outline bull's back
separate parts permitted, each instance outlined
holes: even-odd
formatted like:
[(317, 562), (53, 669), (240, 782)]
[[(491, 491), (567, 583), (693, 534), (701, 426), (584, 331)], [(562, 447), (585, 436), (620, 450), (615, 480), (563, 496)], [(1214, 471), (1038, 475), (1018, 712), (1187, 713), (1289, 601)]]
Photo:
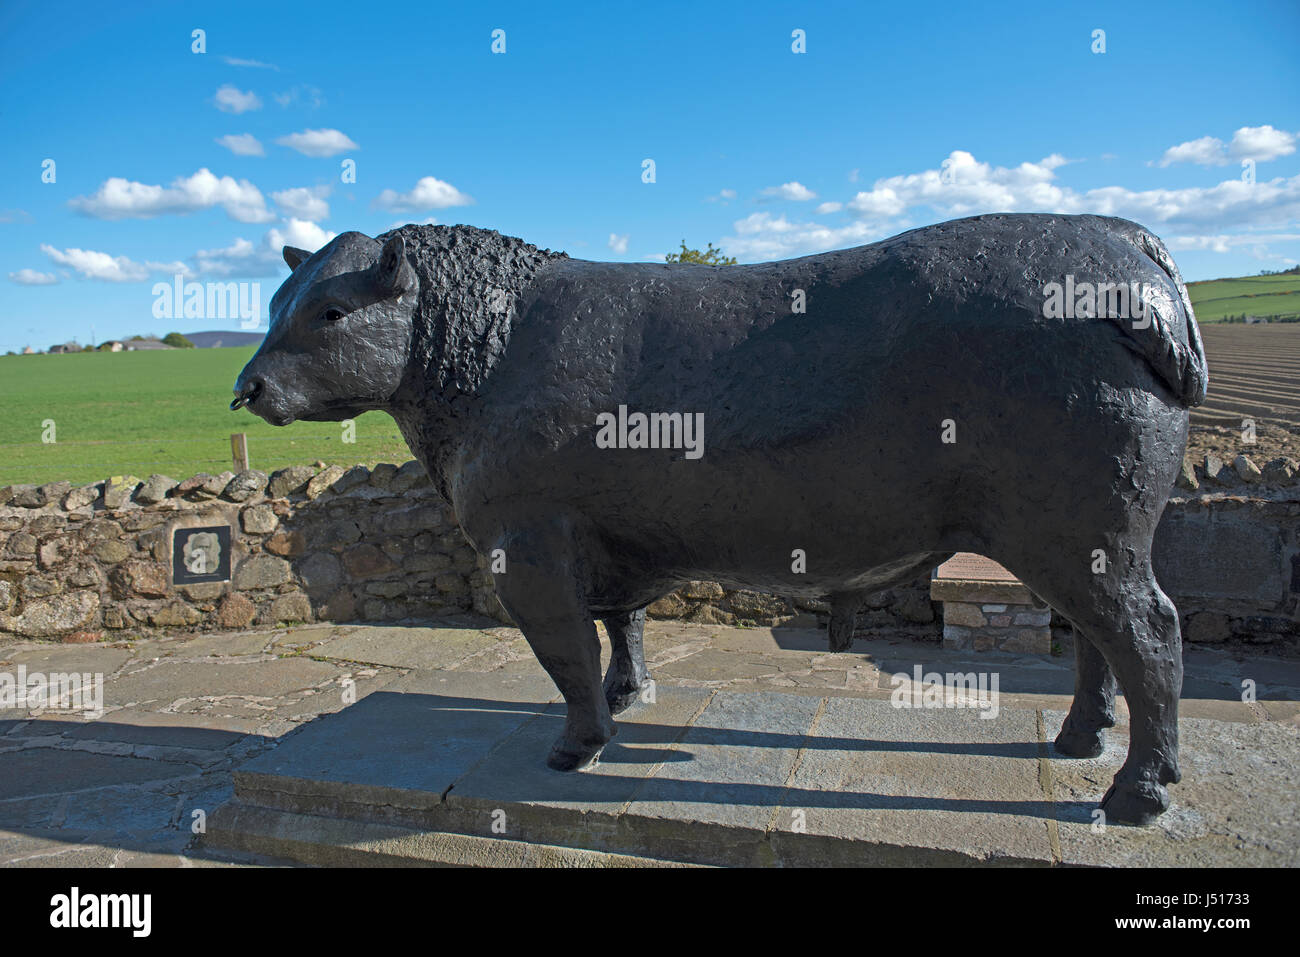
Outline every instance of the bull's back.
[[(488, 395), (490, 418), (521, 430), (525, 438), (508, 445), (488, 440), (473, 454), (497, 466), (478, 470), (484, 497), (508, 494), (521, 479), (541, 499), (569, 502), (601, 526), (656, 529), (664, 538), (707, 540), (737, 556), (772, 536), (788, 540), (813, 528), (845, 525), (886, 539), (969, 527), (976, 512), (998, 508), (1006, 486), (1018, 486), (1029, 500), (1053, 493), (1054, 477), (1034, 473), (1033, 465), (1065, 441), (1124, 443), (1126, 412), (1111, 400), (1128, 389), (1163, 399), (1161, 382), (1105, 319), (1051, 320), (1043, 315), (1043, 286), (1086, 261), (1060, 238), (1084, 236), (1100, 271), (1157, 280), (1158, 267), (1111, 252), (1105, 222), (1080, 225), (1060, 217), (995, 217), (996, 222), (965, 221), (910, 233), (880, 244), (779, 263), (724, 268), (560, 262), (545, 269), (514, 330), (506, 360), (494, 373)], [(627, 412), (703, 415), (703, 456), (690, 460), (682, 449), (597, 448), (597, 415)], [(907, 490), (908, 509), (881, 508), (899, 488)], [(1099, 422), (1119, 408), (1119, 422)]]

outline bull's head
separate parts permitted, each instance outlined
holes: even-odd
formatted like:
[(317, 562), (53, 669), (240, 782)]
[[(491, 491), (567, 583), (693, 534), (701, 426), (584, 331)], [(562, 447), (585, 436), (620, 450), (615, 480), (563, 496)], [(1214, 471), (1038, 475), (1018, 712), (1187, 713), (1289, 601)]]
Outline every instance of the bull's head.
[(357, 232), (342, 233), (316, 253), (285, 246), (282, 254), (293, 272), (271, 299), (269, 329), (263, 344), (238, 377), (232, 410), (244, 406), (273, 425), (282, 426), (297, 420), (332, 421), (350, 418), (368, 410), (386, 407), (399, 387), (407, 367), (418, 296), (419, 277), (408, 262), (402, 236), (394, 235), (384, 244)]

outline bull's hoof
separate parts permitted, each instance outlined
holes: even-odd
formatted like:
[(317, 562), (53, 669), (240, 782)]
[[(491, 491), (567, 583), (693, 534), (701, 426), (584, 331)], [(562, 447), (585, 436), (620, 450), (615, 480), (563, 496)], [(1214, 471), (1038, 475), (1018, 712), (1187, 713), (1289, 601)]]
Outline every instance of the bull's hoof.
[(577, 743), (565, 735), (555, 741), (547, 760), (547, 764), (551, 769), (562, 772), (573, 772), (582, 770), (595, 764), (607, 741), (588, 743)]
[(1151, 824), (1169, 807), (1170, 801), (1166, 787), (1146, 781), (1135, 784), (1116, 781), (1108, 790), (1100, 805), (1105, 817), (1105, 823), (1138, 826)]
[(1056, 737), (1054, 744), (1058, 753), (1066, 757), (1075, 758), (1094, 758), (1100, 756), (1104, 749), (1104, 734), (1100, 729), (1093, 731), (1073, 731), (1066, 725)]
[(1182, 778), (1180, 767), (1176, 757), (1175, 757), (1164, 762), (1161, 767), (1159, 779), (1162, 784), (1179, 783)]
[(645, 690), (651, 685), (651, 681), (648, 677), (639, 683), (631, 679), (624, 680), (608, 685), (604, 689), (604, 694), (611, 715), (616, 715), (624, 711), (637, 701)]

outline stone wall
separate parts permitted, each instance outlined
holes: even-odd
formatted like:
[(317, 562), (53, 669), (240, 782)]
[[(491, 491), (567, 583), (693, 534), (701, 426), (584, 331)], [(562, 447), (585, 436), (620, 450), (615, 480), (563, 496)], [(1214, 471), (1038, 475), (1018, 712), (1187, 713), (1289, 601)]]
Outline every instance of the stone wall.
[[(831, 610), (828, 601), (793, 598), (746, 590), (728, 589), (715, 582), (693, 582), (648, 607), (648, 616), (655, 618), (745, 626), (752, 625), (770, 626), (801, 618), (824, 626)], [(942, 633), (941, 605), (929, 598), (930, 575), (926, 573), (912, 582), (877, 593), (868, 599), (858, 616), (856, 634), (865, 635), (887, 630), (920, 638), (937, 640)]]
[[(159, 474), (142, 480), (130, 476), (75, 488), (66, 483), (0, 487), (0, 633), (81, 640), (160, 629), (211, 630), (290, 622), (417, 620), (469, 610), (506, 621), (484, 563), (471, 549), (418, 463), (348, 468), (293, 467), (268, 475), (255, 471), (196, 476), (180, 483)], [(1157, 533), (1155, 562), (1158, 578), (1182, 612), (1185, 637), (1192, 642), (1300, 643), (1300, 477), (1290, 470), (1279, 482), (1249, 482), (1233, 473), (1193, 491), (1180, 484)], [(825, 621), (827, 604), (726, 588), (711, 582), (694, 582), (650, 606), (650, 616), (710, 623), (769, 625), (796, 619)], [(872, 597), (859, 617), (859, 634), (889, 632), (939, 642), (943, 629), (941, 605), (930, 600), (928, 574)], [(231, 573), (228, 582), (174, 585), (172, 548), (175, 529), (224, 525), (231, 527)]]
[[(488, 575), (418, 463), (352, 469), (295, 467), (268, 475), (257, 471), (196, 476), (180, 483), (159, 474), (142, 481), (132, 476), (76, 488), (63, 484), (0, 487), (0, 631), (31, 637), (97, 638), (104, 632), (124, 634), (160, 629), (206, 630), (320, 620), (400, 620), (470, 610), (503, 618)], [(186, 585), (173, 583), (173, 534), (176, 529), (225, 525), (231, 528), (230, 580)]]
[(1185, 640), (1202, 644), (1233, 640), (1259, 644), (1284, 644), (1300, 650), (1300, 488), (1293, 484), (1283, 488), (1251, 487), (1189, 495), (1181, 492), (1170, 501), (1156, 534), (1153, 563), (1158, 581), (1179, 608)]
[[(1243, 478), (1234, 470), (1208, 482), (1197, 467), (1197, 490), (1181, 482), (1170, 500), (1156, 536), (1153, 561), (1158, 581), (1179, 609), (1184, 640), (1197, 643), (1280, 644), (1300, 651), (1300, 477), (1287, 460), (1283, 469), (1270, 462), (1272, 474), (1263, 479)], [(726, 589), (715, 583), (695, 582), (649, 607), (650, 617), (683, 619), (705, 623), (773, 625), (798, 616), (814, 616), (823, 627), (830, 611), (826, 602), (785, 598), (756, 592)], [(944, 630), (942, 602), (931, 602), (929, 572), (913, 582), (873, 596), (858, 618), (857, 635), (887, 633), (939, 642)], [(1069, 624), (1053, 611), (1051, 627), (1069, 629)]]

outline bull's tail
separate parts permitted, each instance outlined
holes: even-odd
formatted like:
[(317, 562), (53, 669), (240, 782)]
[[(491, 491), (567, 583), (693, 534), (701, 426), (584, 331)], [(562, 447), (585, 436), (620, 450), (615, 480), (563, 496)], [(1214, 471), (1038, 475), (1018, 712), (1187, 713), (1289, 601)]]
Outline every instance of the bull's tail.
[(1126, 328), (1132, 347), (1142, 354), (1183, 405), (1191, 407), (1201, 404), (1207, 395), (1208, 371), (1200, 334), (1186, 287), (1176, 266), (1163, 243), (1146, 229), (1135, 225), (1127, 237), (1168, 276), (1176, 288), (1178, 297), (1174, 303), (1147, 305), (1146, 314), (1150, 319), (1150, 325), (1143, 329)]

